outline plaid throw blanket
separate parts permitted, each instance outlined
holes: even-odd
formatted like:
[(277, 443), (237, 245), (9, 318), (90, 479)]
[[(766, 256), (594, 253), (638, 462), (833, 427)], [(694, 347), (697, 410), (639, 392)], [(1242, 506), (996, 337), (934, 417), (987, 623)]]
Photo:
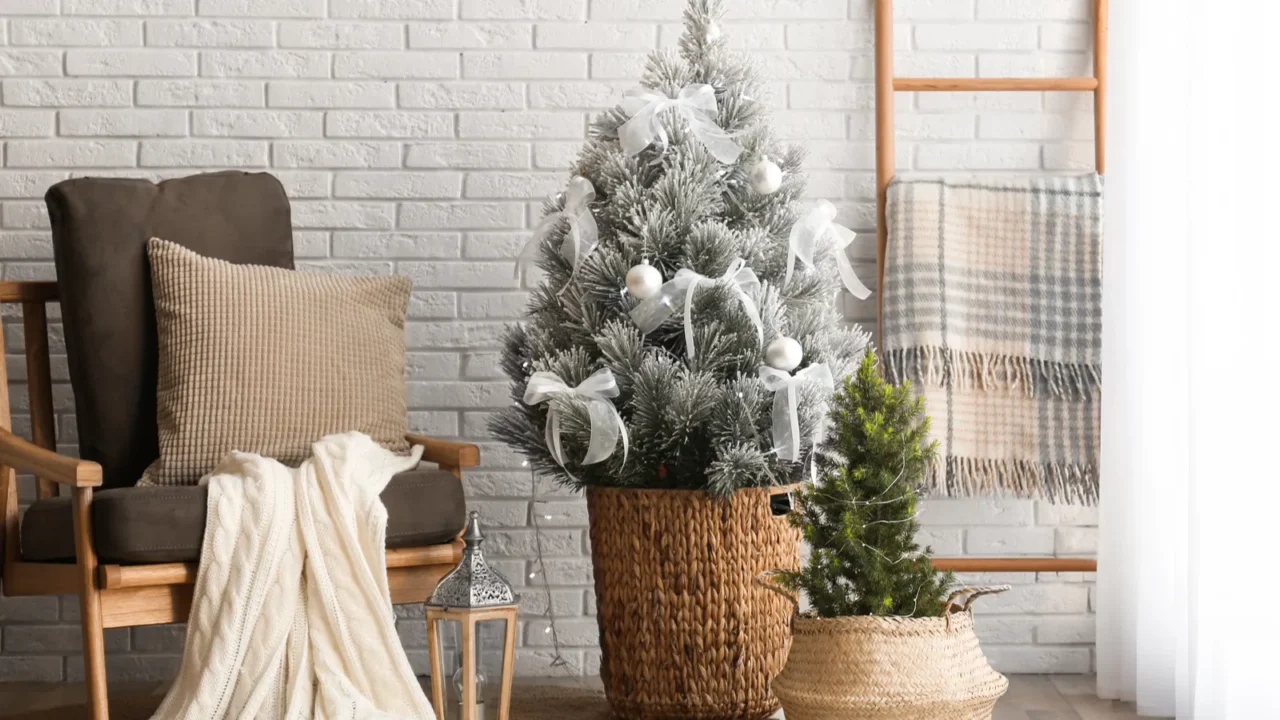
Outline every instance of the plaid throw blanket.
[(930, 491), (960, 496), (1001, 490), (1021, 496), (1044, 496), (1056, 502), (1097, 502), (1098, 482), (1101, 333), (1101, 253), (1102, 179), (1092, 175), (993, 181), (898, 180), (888, 188), (888, 230), (882, 348), (888, 376), (893, 382), (911, 381), (925, 400), (940, 454), (927, 479)]

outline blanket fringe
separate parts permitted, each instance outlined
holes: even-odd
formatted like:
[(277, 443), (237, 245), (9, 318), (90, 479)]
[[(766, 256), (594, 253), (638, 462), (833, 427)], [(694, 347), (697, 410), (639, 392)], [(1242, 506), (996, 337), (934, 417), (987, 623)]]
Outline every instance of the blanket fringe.
[(924, 492), (929, 495), (945, 497), (972, 497), (982, 495), (1004, 495), (1022, 498), (1044, 498), (1056, 504), (1096, 505), (1098, 500), (1099, 474), (1097, 466), (1062, 463), (1044, 463), (1033, 461), (948, 456), (934, 458), (926, 469)]
[(1101, 385), (1101, 373), (1098, 365), (1061, 363), (1004, 354), (997, 355), (929, 346), (883, 350), (882, 359), (891, 382), (898, 384), (908, 380), (930, 386), (943, 386), (950, 379), (956, 388), (968, 390), (1015, 390), (1034, 398), (1038, 387), (1045, 387), (1052, 396), (1074, 399), (1095, 395)]

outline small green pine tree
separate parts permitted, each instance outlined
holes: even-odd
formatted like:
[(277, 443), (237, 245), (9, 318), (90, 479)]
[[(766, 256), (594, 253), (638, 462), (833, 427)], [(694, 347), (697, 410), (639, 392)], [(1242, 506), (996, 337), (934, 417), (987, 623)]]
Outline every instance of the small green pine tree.
[(941, 615), (952, 576), (932, 568), (928, 547), (922, 552), (913, 538), (918, 530), (916, 489), (936, 448), (926, 442), (929, 419), (924, 416), (923, 400), (914, 396), (907, 385), (896, 387), (885, 382), (878, 372), (874, 353), (866, 352), (856, 375), (846, 379), (833, 400), (830, 435), (821, 455), (819, 483), (802, 491), (792, 522), (801, 529), (812, 550), (807, 565), (797, 572), (781, 575), (782, 581), (794, 590), (804, 591), (818, 617), (866, 615), (924, 617)]

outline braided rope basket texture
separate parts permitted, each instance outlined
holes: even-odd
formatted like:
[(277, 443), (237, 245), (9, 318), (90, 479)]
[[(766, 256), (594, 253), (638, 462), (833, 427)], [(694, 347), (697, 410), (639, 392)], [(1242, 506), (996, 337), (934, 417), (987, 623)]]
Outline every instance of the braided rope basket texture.
[(770, 488), (742, 489), (728, 499), (716, 499), (700, 491), (656, 490), (592, 487), (587, 492), (602, 662), (601, 673), (610, 706), (618, 719), (754, 720), (768, 717), (781, 707), (769, 684), (786, 662), (793, 608), (790, 602), (755, 583), (755, 578), (766, 569), (798, 567), (799, 532), (770, 510)]
[(786, 667), (773, 683), (773, 689), (782, 701), (787, 720), (844, 720), (851, 718), (910, 720), (983, 720), (991, 718), (996, 701), (1008, 690), (1008, 680), (989, 666), (975, 634), (970, 604), (980, 595), (998, 592), (1006, 588), (965, 589), (952, 596), (968, 593), (969, 599), (946, 617), (914, 618), (859, 616), (834, 618), (794, 617), (793, 642)]

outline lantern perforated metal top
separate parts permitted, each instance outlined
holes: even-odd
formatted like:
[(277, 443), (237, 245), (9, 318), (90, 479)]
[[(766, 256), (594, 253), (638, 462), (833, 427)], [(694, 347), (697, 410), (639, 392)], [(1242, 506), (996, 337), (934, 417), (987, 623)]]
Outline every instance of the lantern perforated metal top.
[(425, 605), (444, 608), (473, 609), (511, 605), (515, 603), (515, 595), (509, 582), (499, 573), (487, 565), (481, 548), (484, 538), (481, 530), (477, 510), (469, 512), (469, 523), (467, 531), (463, 538), (466, 544), (460, 564), (439, 582)]

